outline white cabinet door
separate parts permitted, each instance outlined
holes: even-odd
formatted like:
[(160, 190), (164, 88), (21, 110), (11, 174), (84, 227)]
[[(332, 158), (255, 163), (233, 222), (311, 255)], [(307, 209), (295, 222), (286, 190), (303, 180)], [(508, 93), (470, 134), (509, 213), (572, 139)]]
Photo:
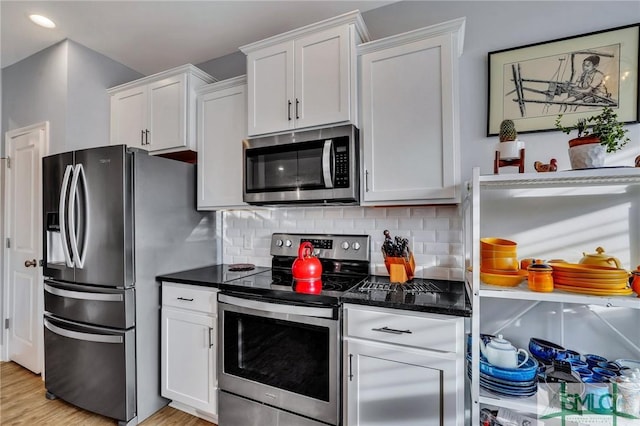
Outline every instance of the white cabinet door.
[(459, 126), (457, 98), (458, 86), (458, 56), (461, 52), (460, 34), (464, 27), (464, 18), (439, 26), (429, 27), (360, 46), (362, 128), (363, 176), (362, 205), (456, 203), (460, 201)]
[(347, 407), (347, 426), (371, 426), (384, 425), (407, 426), (444, 425), (460, 425), (465, 413), (456, 413), (456, 404), (451, 402), (456, 400), (455, 360), (430, 354), (426, 352), (412, 351), (399, 346), (379, 344), (360, 341), (347, 340), (345, 348)]
[(248, 135), (254, 135), (262, 134), (291, 129), (294, 125), (294, 76), (293, 41), (288, 41), (250, 53), (247, 57), (248, 97)]
[(343, 26), (319, 32), (299, 39), (295, 41), (295, 96), (294, 105), (295, 127), (300, 128), (342, 122), (350, 120), (350, 83), (350, 30), (348, 26)]
[(111, 97), (111, 123), (110, 136), (111, 144), (124, 144), (132, 147), (145, 148), (147, 124), (147, 91), (145, 86), (131, 88), (115, 94)]
[(177, 401), (213, 416), (217, 416), (217, 387), (215, 355), (216, 349), (216, 317), (163, 306), (162, 311), (162, 348), (161, 352), (162, 384), (162, 396)]
[[(243, 201), (243, 149), (242, 142), (246, 137), (247, 94), (245, 80), (241, 84), (228, 88), (225, 81), (206, 86), (206, 91), (199, 91), (197, 106), (197, 129), (199, 166), (197, 170), (197, 207), (202, 210), (209, 209), (234, 208), (248, 206)], [(217, 87), (226, 87), (218, 90)]]
[(187, 143), (187, 74), (181, 74), (148, 84), (148, 126), (149, 132), (146, 149), (150, 151), (156, 151), (174, 148), (185, 147)]

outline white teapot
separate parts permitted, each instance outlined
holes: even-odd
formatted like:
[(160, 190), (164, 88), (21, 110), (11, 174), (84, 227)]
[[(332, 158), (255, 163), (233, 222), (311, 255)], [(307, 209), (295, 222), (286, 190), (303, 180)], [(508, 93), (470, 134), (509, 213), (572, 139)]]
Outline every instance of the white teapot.
[[(516, 349), (508, 340), (504, 339), (502, 335), (498, 335), (497, 337), (492, 339), (486, 345), (480, 340), (480, 348), (481, 352), (486, 358), (489, 363), (498, 367), (514, 369), (523, 365), (528, 361), (529, 355), (524, 349)], [(524, 358), (523, 362), (518, 363), (518, 354), (523, 352)]]

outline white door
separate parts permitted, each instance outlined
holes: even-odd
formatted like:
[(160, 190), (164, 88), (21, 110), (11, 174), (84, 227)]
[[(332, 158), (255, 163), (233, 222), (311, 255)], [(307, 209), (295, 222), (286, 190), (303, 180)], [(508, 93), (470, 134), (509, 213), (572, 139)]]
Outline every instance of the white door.
[(180, 74), (149, 84), (148, 89), (148, 114), (149, 132), (146, 149), (150, 151), (184, 147), (187, 141), (187, 74)]
[(6, 267), (4, 294), (7, 295), (4, 308), (9, 322), (7, 342), (9, 359), (37, 373), (42, 372), (43, 356), (43, 297), (42, 270), (40, 264), (42, 257), (42, 195), (41, 160), (48, 148), (49, 123), (45, 122), (31, 126), (6, 132), (5, 146), (8, 157), (6, 179), (5, 234), (9, 241), (6, 253)]

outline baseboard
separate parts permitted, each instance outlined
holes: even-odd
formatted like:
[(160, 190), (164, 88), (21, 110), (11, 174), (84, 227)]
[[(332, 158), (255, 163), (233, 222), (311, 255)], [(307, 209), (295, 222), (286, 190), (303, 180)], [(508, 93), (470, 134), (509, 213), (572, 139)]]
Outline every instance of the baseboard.
[(194, 408), (176, 401), (169, 402), (170, 407), (174, 408), (192, 415), (207, 421), (217, 424), (218, 422), (218, 416), (203, 412)]

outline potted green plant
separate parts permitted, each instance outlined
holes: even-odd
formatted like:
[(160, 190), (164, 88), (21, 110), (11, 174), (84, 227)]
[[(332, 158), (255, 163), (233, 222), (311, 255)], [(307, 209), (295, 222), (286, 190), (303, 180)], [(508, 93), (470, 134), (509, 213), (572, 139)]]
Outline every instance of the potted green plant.
[(567, 134), (577, 130), (577, 138), (569, 140), (569, 155), (573, 169), (603, 167), (606, 153), (616, 152), (624, 147), (630, 141), (626, 135), (628, 131), (617, 119), (617, 115), (610, 107), (604, 106), (600, 113), (586, 118), (580, 118), (574, 126), (564, 126), (561, 122), (563, 114), (558, 115), (555, 122), (556, 128)]

